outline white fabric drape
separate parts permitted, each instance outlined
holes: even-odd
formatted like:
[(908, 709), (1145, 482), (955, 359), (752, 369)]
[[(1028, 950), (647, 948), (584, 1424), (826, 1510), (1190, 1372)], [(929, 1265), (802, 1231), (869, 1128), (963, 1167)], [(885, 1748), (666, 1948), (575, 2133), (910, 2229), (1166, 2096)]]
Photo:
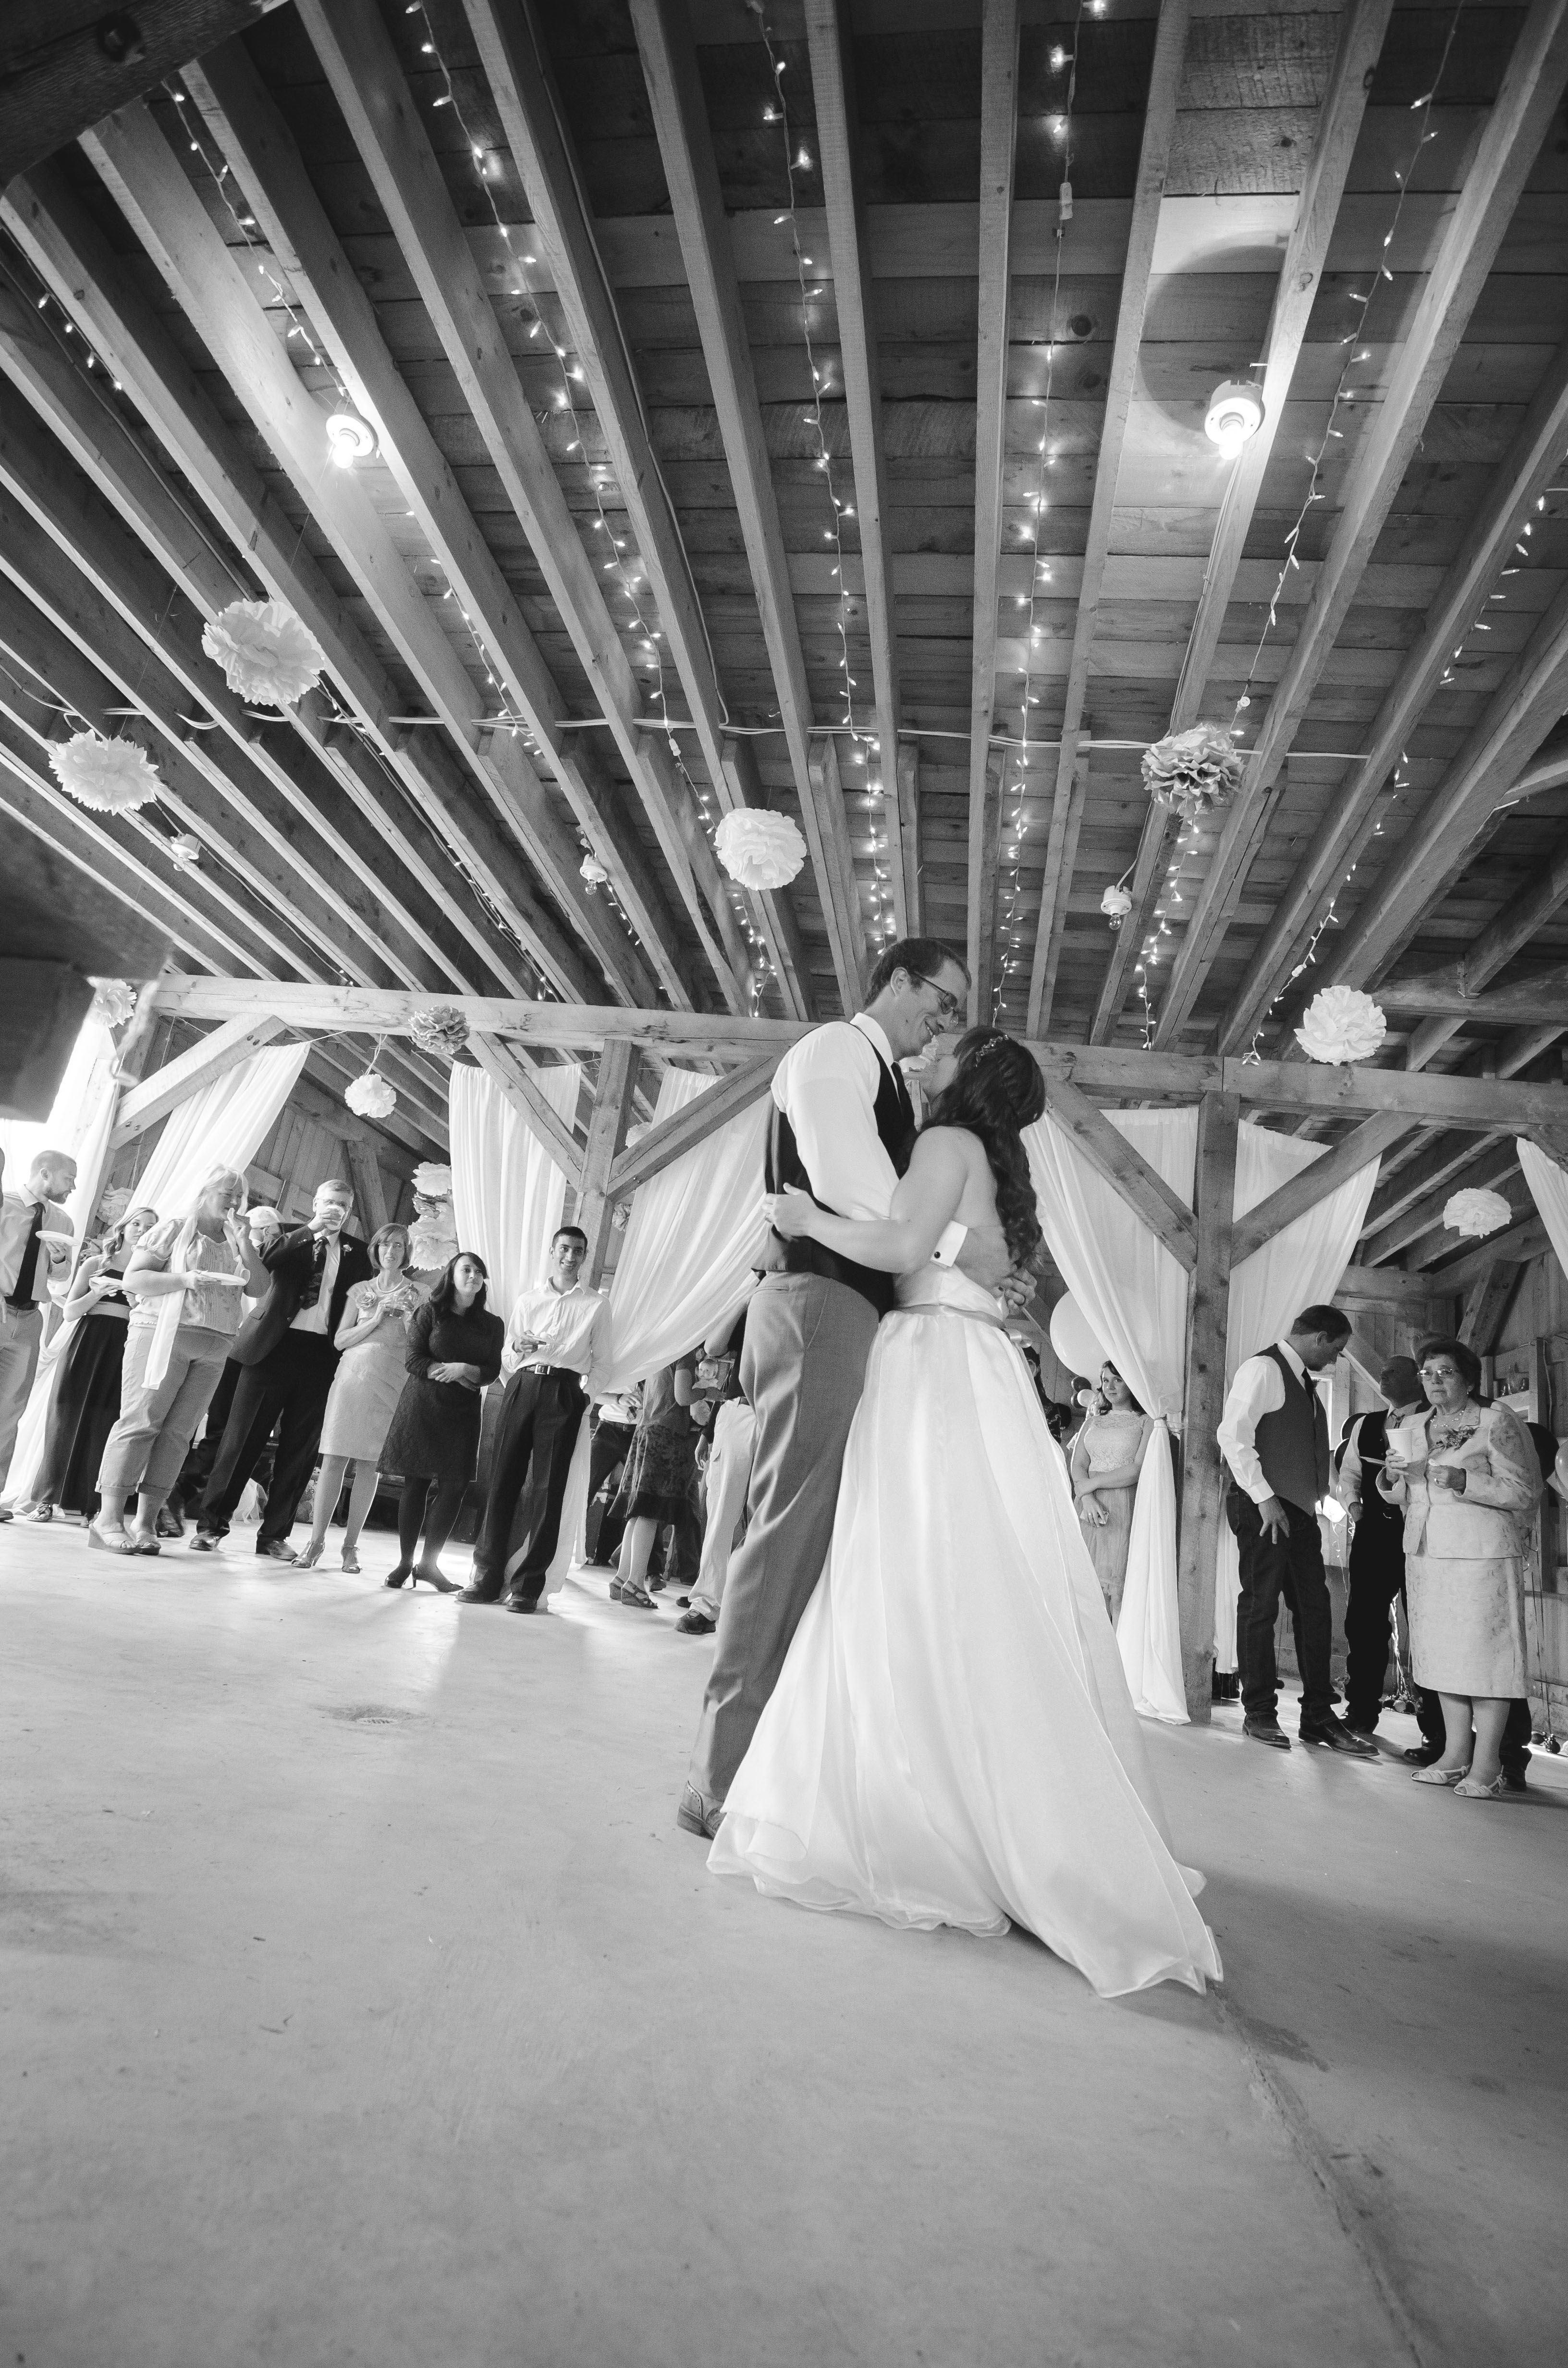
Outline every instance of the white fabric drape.
[[(173, 1111), (133, 1190), (133, 1205), (153, 1207), (162, 1217), (185, 1216), (205, 1178), (220, 1166), (244, 1171), (253, 1160), (296, 1084), (309, 1053), (308, 1043), (260, 1050)], [(49, 1399), (58, 1361), (74, 1326), (62, 1326), (43, 1355), (18, 1434), (10, 1477), (9, 1501), (25, 1501), (41, 1459)], [(113, 1050), (106, 1029), (85, 1074), (98, 1094), (75, 1145), (40, 1131), (40, 1141), (74, 1150), (84, 1178), (95, 1170), (112, 1116), (115, 1094), (103, 1047)], [(65, 1118), (59, 1097), (49, 1125)], [(63, 1098), (78, 1054), (74, 1053), (61, 1090)]]
[[(1378, 1176), (1380, 1162), (1375, 1158), (1335, 1191), (1233, 1269), (1229, 1296), (1226, 1376), (1228, 1385), (1241, 1361), (1282, 1335), (1301, 1308), (1330, 1300), (1352, 1255)], [(1234, 1212), (1238, 1220), (1324, 1154), (1326, 1146), (1278, 1133), (1248, 1121), (1239, 1127)], [(1226, 1673), (1236, 1668), (1236, 1604), (1240, 1588), (1236, 1541), (1227, 1522), (1221, 1523), (1216, 1581), (1216, 1666)]]
[(76, 1161), (80, 1186), (63, 1206), (78, 1238), (93, 1210), (81, 1204), (97, 1174), (114, 1104), (114, 1042), (108, 1027), (89, 1018), (80, 1029), (47, 1120), (41, 1122), (9, 1120), (0, 1121), (0, 1152), (4, 1152), (6, 1190), (21, 1190), (33, 1158), (45, 1147), (69, 1153)]
[[(600, 1377), (607, 1393), (620, 1392), (693, 1349), (742, 1304), (751, 1269), (765, 1240), (763, 1163), (770, 1100), (765, 1097), (639, 1189), (633, 1197), (627, 1231), (609, 1292), (610, 1320), (608, 1372)], [(589, 1442), (585, 1421), (569, 1478), (557, 1553), (547, 1585), (554, 1592), (581, 1546), (585, 1518)], [(661, 1081), (653, 1122), (673, 1117), (712, 1081), (694, 1073), (671, 1069)]]
[[(449, 1083), (449, 1127), (455, 1219), (460, 1244), (482, 1256), (490, 1272), (488, 1304), (506, 1320), (520, 1291), (536, 1285), (543, 1275), (551, 1236), (562, 1222), (566, 1178), (498, 1086), (483, 1069), (454, 1064)], [(574, 1064), (533, 1071), (533, 1082), (557, 1115), (571, 1127), (579, 1098), (582, 1070)]]
[[(1049, 1114), (1024, 1136), (1046, 1239), (1084, 1315), (1142, 1407), (1174, 1430), (1180, 1428), (1187, 1287), (1184, 1269)], [(1132, 1697), (1139, 1713), (1172, 1723), (1187, 1723), (1179, 1634), (1175, 1485), (1168, 1437), (1151, 1440), (1134, 1495), (1126, 1582), (1116, 1634)], [(1193, 1198), (1197, 1134), (1197, 1109), (1108, 1113), (1113, 1125), (1189, 1207)]]
[(1530, 1142), (1521, 1138), (1516, 1143), (1523, 1173), (1560, 1263), (1568, 1270), (1568, 1173)]

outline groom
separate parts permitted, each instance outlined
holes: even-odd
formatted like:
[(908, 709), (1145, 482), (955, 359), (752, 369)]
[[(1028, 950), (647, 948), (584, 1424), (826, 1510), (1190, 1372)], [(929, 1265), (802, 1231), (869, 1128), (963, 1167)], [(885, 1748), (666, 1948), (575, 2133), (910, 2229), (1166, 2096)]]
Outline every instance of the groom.
[[(826, 1562), (846, 1445), (878, 1321), (893, 1304), (894, 1277), (858, 1266), (811, 1241), (770, 1238), (767, 1271), (749, 1304), (740, 1381), (757, 1419), (745, 1538), (730, 1565), (697, 1740), (676, 1820), (686, 1830), (710, 1837), (717, 1830), (729, 1788), (779, 1674), (792, 1636)], [(964, 962), (938, 939), (910, 938), (890, 946), (873, 969), (866, 1008), (848, 1022), (829, 1022), (795, 1043), (776, 1071), (766, 1169), (767, 1190), (800, 1186), (828, 1209), (853, 1219), (885, 1219), (913, 1146), (916, 1120), (899, 1065), (960, 1022), (969, 981)], [(991, 1289), (1007, 1274), (1010, 1260), (999, 1235), (970, 1235), (951, 1225), (936, 1255)]]

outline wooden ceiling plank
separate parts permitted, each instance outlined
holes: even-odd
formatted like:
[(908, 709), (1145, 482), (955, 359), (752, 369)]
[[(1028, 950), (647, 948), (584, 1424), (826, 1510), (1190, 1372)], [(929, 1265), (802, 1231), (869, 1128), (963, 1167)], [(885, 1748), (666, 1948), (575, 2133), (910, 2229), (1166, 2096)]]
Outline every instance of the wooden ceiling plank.
[(227, 44), (184, 76), (193, 98), (244, 186), (255, 214), (364, 416), (379, 427), (381, 455), (392, 471), (456, 596), (481, 632), (512, 701), (541, 748), (664, 984), (687, 995), (678, 942), (665, 896), (623, 813), (616, 786), (583, 735), (561, 730), (569, 708), (406, 381), (386, 346), (373, 304), (348, 263), (288, 127), (241, 42)]
[(1233, 1265), (1237, 1265), (1353, 1178), (1408, 1131), (1408, 1121), (1400, 1113), (1385, 1113), (1364, 1121), (1340, 1143), (1287, 1181), (1245, 1215), (1235, 1220), (1233, 1240)]
[[(562, 993), (579, 994), (592, 976), (551, 915), (540, 905), (520, 861), (431, 732), (406, 732), (391, 722), (403, 706), (392, 678), (337, 599), (320, 567), (174, 345), (54, 166), (0, 193), (0, 218), (96, 351), (126, 384), (153, 429), (261, 579), (267, 593), (286, 602), (315, 633), (347, 702), (420, 810), (437, 819), (457, 861), (479, 882), (502, 920)], [(108, 414), (97, 434), (106, 454), (106, 491), (208, 617), (251, 588), (225, 585), (223, 558), (157, 480), (157, 472), (131, 445), (116, 415)], [(331, 704), (312, 692), (291, 712), (295, 727), (317, 746), (372, 824), (439, 904), (445, 893), (424, 879), (418, 855), (392, 823), (384, 787), (369, 795), (344, 755)], [(40, 398), (42, 371), (36, 356), (22, 389), (94, 476), (93, 420), (71, 415), (56, 378), (47, 409)], [(460, 903), (451, 899), (449, 913), (494, 968), (493, 943)]]
[(1003, 529), (1020, 10), (1019, 0), (983, 0), (981, 57), (981, 164), (978, 256), (974, 546), (971, 693), (966, 951), (971, 977), (969, 1021), (991, 1020), (994, 1000), (994, 945), (1002, 760), (991, 748), (995, 715), (1000, 557)]
[(1378, 827), (1378, 801), (1452, 657), (1456, 645), (1467, 633), (1568, 443), (1568, 346), (1559, 347), (1427, 615), (1426, 626), (1400, 669), (1344, 788), (1336, 792), (1296, 873), (1279, 899), (1248, 968), (1248, 975), (1221, 1026), (1221, 1049), (1234, 1052), (1249, 1041), (1301, 956), (1301, 950), (1351, 864), (1357, 862)]
[(1046, 1102), (1053, 1119), (1071, 1135), (1087, 1160), (1187, 1272), (1192, 1273), (1198, 1258), (1198, 1236), (1193, 1212), (1136, 1148), (1078, 1087), (1060, 1077), (1045, 1076)]
[[(903, 937), (909, 929), (905, 851), (896, 782), (902, 710), (889, 526), (890, 506), (881, 383), (860, 159), (862, 134), (858, 108), (849, 0), (805, 0), (804, 13), (840, 353), (855, 486), (867, 628), (871, 658), (882, 818), (894, 911), (894, 933)], [(846, 690), (849, 714), (856, 713), (852, 691)]]
[[(688, 284), (720, 427), (799, 803), (807, 831), (843, 1010), (849, 1011), (859, 1002), (864, 941), (841, 942), (829, 885), (829, 864), (852, 871), (846, 815), (819, 813), (810, 772), (810, 734), (815, 720), (733, 246), (685, 0), (631, 0), (631, 14)], [(760, 900), (770, 958), (783, 983), (796, 971), (782, 942), (787, 926), (774, 915), (789, 902), (784, 894)], [(725, 746), (721, 771), (732, 791), (731, 742)], [(810, 995), (810, 981), (796, 974), (794, 984)], [(797, 1016), (813, 1016), (810, 1000)]]
[(1155, 1046), (1167, 1045), (1194, 1006), (1221, 939), (1234, 893), (1251, 863), (1279, 774), (1454, 359), (1568, 78), (1568, 0), (1531, 0), (1423, 294), (1374, 418), (1358, 449), (1344, 489), (1340, 518), (1247, 763), (1245, 774), (1188, 918), (1155, 1023)]
[(1079, 745), (1121, 461), (1126, 445), (1187, 38), (1191, 0), (1161, 0), (1145, 108), (1129, 239), (1124, 267), (1068, 667), (1040, 912), (1029, 984), (1028, 1033), (1036, 1037), (1049, 1025), (1083, 806), (1086, 757)]
[[(545, 581), (650, 821), (698, 939), (731, 1008), (747, 1008), (736, 965), (737, 932), (690, 790), (659, 734), (639, 729), (642, 699), (429, 142), (374, 0), (302, 0), (301, 14), (475, 423), (545, 577)], [(683, 1007), (694, 999), (684, 979), (677, 992), (666, 978), (665, 990)], [(699, 872), (722, 906), (722, 919), (699, 886)]]
[[(1543, 868), (1536, 867), (1533, 884), (1522, 897), (1513, 897), (1471, 948), (1459, 966), (1464, 989), (1468, 994), (1483, 987), (1547, 925), (1568, 900), (1568, 841), (1566, 837), (1549, 854)], [(1450, 1018), (1428, 1018), (1414, 1032), (1406, 1050), (1406, 1065), (1412, 1069), (1424, 1067), (1463, 1022)]]
[(1483, 1358), (1492, 1353), (1500, 1336), (1508, 1307), (1523, 1270), (1521, 1263), (1500, 1257), (1487, 1263), (1469, 1292), (1458, 1338)]

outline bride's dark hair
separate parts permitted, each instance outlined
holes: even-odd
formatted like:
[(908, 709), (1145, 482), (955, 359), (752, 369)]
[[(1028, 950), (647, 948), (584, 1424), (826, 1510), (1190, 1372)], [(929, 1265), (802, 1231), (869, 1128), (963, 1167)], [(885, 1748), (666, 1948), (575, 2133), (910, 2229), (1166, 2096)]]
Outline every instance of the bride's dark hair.
[(926, 1105), (924, 1124), (963, 1128), (975, 1135), (984, 1149), (994, 1178), (998, 1216), (1015, 1262), (1021, 1267), (1031, 1261), (1043, 1237), (1020, 1129), (1040, 1120), (1045, 1109), (1045, 1090), (1039, 1066), (1025, 1047), (998, 1029), (981, 1027), (967, 1030), (956, 1047), (957, 1068), (948, 1086)]

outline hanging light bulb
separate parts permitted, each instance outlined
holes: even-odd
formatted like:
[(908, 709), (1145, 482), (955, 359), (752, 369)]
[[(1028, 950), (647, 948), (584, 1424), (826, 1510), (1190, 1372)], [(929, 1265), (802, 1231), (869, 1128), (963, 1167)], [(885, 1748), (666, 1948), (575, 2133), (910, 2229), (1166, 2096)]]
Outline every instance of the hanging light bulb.
[(349, 468), (358, 461), (373, 457), (377, 449), (377, 439), (373, 427), (357, 414), (350, 412), (338, 412), (330, 416), (326, 422), (331, 458), (336, 466)]
[(1221, 383), (1211, 397), (1205, 421), (1205, 432), (1226, 461), (1233, 461), (1262, 425), (1265, 414), (1261, 392), (1249, 381), (1229, 381)]

